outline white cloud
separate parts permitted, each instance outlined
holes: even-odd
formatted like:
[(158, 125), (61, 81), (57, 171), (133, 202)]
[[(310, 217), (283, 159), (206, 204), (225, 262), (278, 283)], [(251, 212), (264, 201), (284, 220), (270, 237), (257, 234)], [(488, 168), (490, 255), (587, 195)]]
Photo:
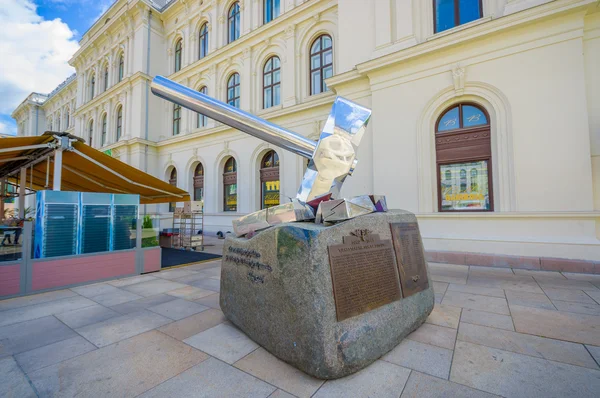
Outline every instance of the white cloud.
[(0, 122), (0, 134), (16, 135), (16, 129), (8, 124), (1, 121)]
[(59, 18), (48, 22), (36, 13), (36, 6), (31, 0), (0, 0), (0, 59), (0, 113), (11, 113), (26, 96), (32, 91), (48, 93), (67, 77), (75, 71), (67, 62), (79, 47), (74, 37), (74, 32), (63, 22)]

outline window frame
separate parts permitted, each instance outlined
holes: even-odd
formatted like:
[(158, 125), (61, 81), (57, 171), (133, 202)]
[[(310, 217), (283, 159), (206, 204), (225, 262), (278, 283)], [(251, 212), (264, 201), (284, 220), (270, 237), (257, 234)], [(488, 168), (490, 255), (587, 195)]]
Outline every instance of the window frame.
[[(453, 0), (454, 4), (454, 26), (440, 31), (437, 26), (436, 20), (437, 14), (437, 0), (432, 0), (433, 8), (433, 26), (434, 34), (440, 33), (455, 28), (459, 26), (464, 25), (460, 23), (460, 0)], [(479, 0), (479, 19), (483, 18), (483, 0)], [(469, 23), (468, 21), (464, 24)]]
[[(198, 49), (199, 51), (198, 55), (198, 59), (201, 59), (207, 56), (209, 51), (209, 39), (208, 22), (204, 22), (201, 26), (199, 32), (199, 45)], [(204, 53), (203, 50), (203, 46), (204, 48)]]
[(172, 129), (172, 136), (177, 136), (180, 134), (181, 130), (181, 106), (177, 104), (173, 104), (173, 108)]
[[(229, 77), (227, 81), (226, 94), (226, 103), (237, 108), (240, 108), (241, 103), (241, 78), (238, 72), (233, 72)], [(239, 87), (239, 95), (235, 97), (235, 91), (236, 87)], [(230, 98), (229, 95), (230, 89), (233, 89), (233, 97)], [(237, 83), (235, 78), (237, 75)], [(233, 84), (230, 84), (232, 81), (233, 78)], [(229, 103), (234, 101), (234, 104)], [(237, 106), (236, 104), (237, 101)]]
[[(207, 117), (201, 113), (197, 113), (197, 128), (200, 128), (207, 127)], [(207, 95), (208, 89), (206, 85), (205, 85), (199, 88), (198, 91), (199, 92), (206, 95)]]
[[(263, 109), (267, 109), (276, 106), (280, 105), (281, 101), (281, 61), (279, 57), (274, 55), (267, 59), (263, 67), (262, 84), (263, 88), (262, 93), (262, 101)], [(271, 88), (271, 105), (268, 107), (266, 107), (265, 97), (267, 88)], [(279, 99), (279, 103), (275, 104), (274, 101), (274, 90), (277, 85), (280, 91)], [(267, 66), (269, 63), (273, 63), (274, 59), (277, 59), (279, 62), (279, 66), (275, 69), (272, 65), (270, 71), (266, 71)], [(265, 86), (265, 78), (269, 73), (271, 76), (271, 84)], [(279, 70), (279, 79), (277, 83), (274, 83), (274, 73)]]
[[(261, 159), (259, 171), (260, 177), (260, 209), (262, 210), (268, 208), (264, 206), (264, 192), (263, 185), (265, 182), (278, 181), (280, 182), (280, 171), (279, 154), (274, 150), (270, 150), (264, 154)], [(265, 167), (264, 165), (266, 160), (268, 156), (272, 156), (273, 162), (275, 165), (275, 158), (277, 158), (277, 166)], [(281, 203), (281, 196), (280, 198), (280, 205)], [(278, 193), (281, 193), (280, 189)]]
[[(237, 160), (233, 156), (229, 156), (225, 162), (223, 168), (223, 212), (238, 212), (238, 200), (237, 173)], [(236, 208), (233, 210), (227, 210), (227, 187), (231, 185), (236, 185)], [(228, 164), (232, 159), (233, 163), (233, 172), (226, 172)]]
[[(491, 212), (495, 212), (493, 181), (493, 154), (491, 144), (491, 120), (488, 112), (483, 106), (474, 102), (465, 101), (452, 104), (445, 108), (440, 114), (436, 120), (434, 127), (435, 153), (436, 171), (438, 212), (443, 213), (462, 213)], [(447, 210), (442, 210), (442, 198), (441, 185), (442, 179), (441, 170), (441, 166), (459, 163), (477, 162), (479, 161), (487, 161), (488, 190), (489, 202), (489, 209), (463, 210), (465, 209)], [(440, 150), (439, 145), (444, 139), (447, 142), (460, 142), (464, 143), (468, 142), (472, 144), (472, 138), (479, 138), (483, 141), (485, 138), (486, 143), (480, 144), (480, 148), (484, 147), (489, 150), (486, 154), (480, 153), (476, 153), (470, 156), (457, 156), (444, 160), (440, 160)], [(470, 127), (463, 127), (463, 106), (471, 106), (475, 107), (483, 113), (487, 120), (487, 124)], [(446, 113), (457, 107), (459, 108), (458, 118), (460, 127), (455, 129), (438, 132), (438, 124)]]
[(118, 80), (120, 83), (123, 79), (124, 75), (124, 54), (121, 53), (119, 57), (118, 74)]
[(109, 70), (108, 65), (106, 65), (104, 71), (104, 91), (107, 91), (109, 87)]
[[(203, 200), (204, 196), (204, 172), (205, 174), (203, 163), (199, 162), (194, 169), (193, 180), (193, 195), (194, 201)], [(196, 189), (199, 189), (198, 188), (202, 189), (202, 194), (200, 199), (198, 199), (196, 193), (197, 195)], [(202, 171), (202, 175), (197, 173), (199, 167), (200, 167)]]
[(69, 127), (70, 119), (70, 109), (67, 108), (66, 113), (65, 111), (65, 115), (66, 129), (70, 128)]
[(107, 130), (108, 120), (107, 115), (105, 112), (102, 118), (102, 126), (101, 143), (101, 147), (103, 147), (106, 145), (107, 141)]
[[(263, 0), (263, 24), (266, 24), (273, 21), (281, 15), (281, 4), (280, 0)], [(278, 11), (279, 11), (277, 15), (274, 15), (275, 5), (276, 1), (278, 4), (278, 8), (277, 6)], [(267, 11), (270, 7), (271, 13), (271, 19), (267, 19)]]
[[(238, 0), (229, 7), (227, 14), (227, 44), (231, 43), (240, 38), (241, 32), (240, 26), (241, 24), (241, 11), (240, 6)], [(234, 36), (237, 31), (237, 37), (232, 37)], [(232, 26), (233, 28), (233, 36), (232, 35)]]
[[(170, 185), (177, 187), (177, 171), (176, 167), (173, 167), (169, 175), (169, 181), (168, 181)], [(177, 202), (169, 202), (169, 212), (171, 212), (171, 213), (175, 211), (176, 205)]]
[(116, 131), (116, 142), (117, 140), (118, 142), (121, 137), (122, 133), (122, 120), (123, 106), (119, 105), (117, 109)]
[(174, 73), (179, 72), (182, 68), (182, 52), (183, 46), (182, 42), (183, 42), (182, 38), (180, 38), (176, 41), (175, 45), (174, 58)]
[[(309, 87), (309, 91), (310, 95), (315, 95), (323, 93), (330, 89), (324, 90), (325, 80), (324, 76), (323, 71), (326, 67), (331, 66), (333, 73), (334, 67), (333, 63), (334, 59), (334, 52), (333, 39), (331, 35), (327, 33), (322, 33), (311, 42), (308, 53), (308, 60), (309, 68), (308, 75)], [(317, 94), (313, 92), (313, 88), (312, 73), (318, 70), (320, 71), (320, 90)], [(324, 54), (327, 50), (331, 50), (332, 55), (331, 64), (324, 64), (324, 59), (323, 58)], [(319, 55), (320, 65), (319, 67), (313, 69), (311, 60), (314, 55)], [(324, 49), (323, 46), (322, 40), (325, 36), (329, 38), (332, 46)], [(317, 41), (321, 41), (320, 44), (320, 50), (314, 53), (312, 51), (313, 47)]]

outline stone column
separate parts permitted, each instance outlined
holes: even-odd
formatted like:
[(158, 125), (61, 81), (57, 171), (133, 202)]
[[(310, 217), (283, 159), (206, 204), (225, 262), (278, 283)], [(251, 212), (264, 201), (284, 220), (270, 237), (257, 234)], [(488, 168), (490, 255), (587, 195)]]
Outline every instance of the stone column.
[(252, 29), (252, 2), (249, 0), (242, 0), (239, 2), (240, 6), (240, 24), (241, 22), (240, 29), (240, 36), (250, 33)]
[(251, 65), (252, 61), (251, 53), (251, 49), (248, 47), (242, 51), (242, 60), (243, 64), (242, 71), (240, 71), (240, 108), (247, 111), (252, 111), (251, 107), (252, 91), (252, 81), (255, 80), (252, 75), (252, 69)]

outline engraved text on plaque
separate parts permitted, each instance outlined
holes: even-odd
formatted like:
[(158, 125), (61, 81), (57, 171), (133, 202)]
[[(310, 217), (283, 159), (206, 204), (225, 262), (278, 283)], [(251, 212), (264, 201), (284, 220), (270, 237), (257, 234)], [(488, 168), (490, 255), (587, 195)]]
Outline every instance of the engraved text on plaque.
[(409, 223), (390, 223), (393, 243), (395, 249), (403, 295), (404, 297), (408, 297), (423, 290), (427, 289), (429, 285), (428, 281), (422, 241), (417, 222), (411, 222)]

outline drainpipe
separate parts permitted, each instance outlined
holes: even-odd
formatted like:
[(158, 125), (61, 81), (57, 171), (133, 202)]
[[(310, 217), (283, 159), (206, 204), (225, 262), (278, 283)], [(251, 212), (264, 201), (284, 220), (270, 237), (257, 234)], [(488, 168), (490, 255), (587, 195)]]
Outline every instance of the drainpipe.
[[(147, 34), (148, 32), (147, 43), (147, 52), (146, 73), (149, 77), (150, 69), (151, 40), (151, 20), (152, 12), (149, 8), (148, 13), (148, 27)], [(145, 140), (148, 141), (149, 131), (149, 100), (150, 82), (146, 80), (145, 118)], [(148, 146), (149, 145), (145, 144), (144, 163), (144, 172), (148, 171), (147, 165), (148, 163)], [(144, 215), (148, 214), (147, 213), (147, 206), (148, 205), (144, 204)]]

